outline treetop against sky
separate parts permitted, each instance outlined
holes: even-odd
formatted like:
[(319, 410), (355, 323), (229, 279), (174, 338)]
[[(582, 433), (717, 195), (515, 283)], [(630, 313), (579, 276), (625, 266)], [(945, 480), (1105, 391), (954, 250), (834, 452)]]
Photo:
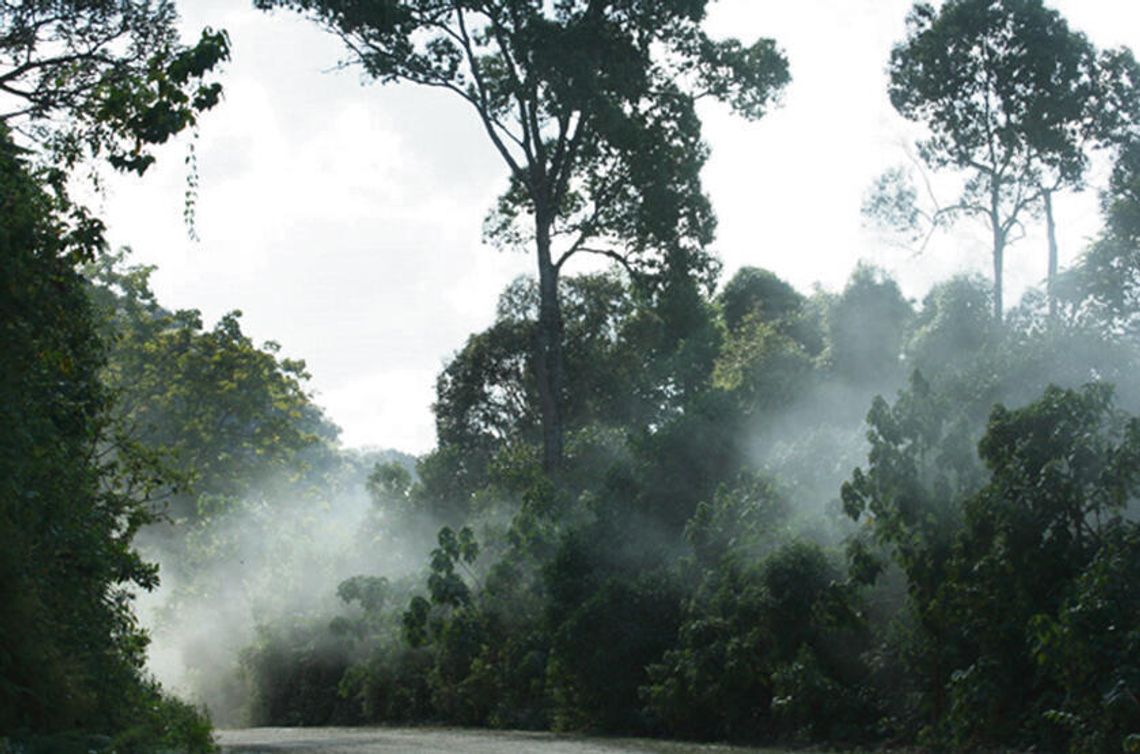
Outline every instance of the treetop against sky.
[[(533, 273), (531, 257), (482, 246), (483, 220), (507, 182), (500, 159), (466, 104), (425, 88), (369, 85), (357, 70), (333, 71), (345, 56), (340, 41), (292, 12), (259, 13), (250, 6), (210, 0), (181, 6), (183, 35), (190, 38), (207, 25), (229, 31), (233, 55), (224, 72), (225, 100), (204, 119), (196, 145), (201, 185), (197, 222), (200, 243), (190, 242), (182, 221), (185, 142), (172, 144), (144, 181), (115, 179), (102, 203), (112, 243), (133, 246), (135, 262), (159, 264), (153, 286), (167, 306), (200, 308), (209, 322), (239, 306), (253, 338), (279, 340), (288, 355), (307, 359), (317, 394), (351, 445), (394, 446), (421, 453), (435, 442), (430, 408), (435, 375), (468, 334), (491, 323), (498, 294), (516, 275)], [(984, 228), (964, 225), (933, 240), (922, 254), (889, 242), (865, 222), (859, 210), (872, 181), (889, 166), (908, 163), (903, 145), (914, 142), (917, 128), (898, 117), (888, 101), (887, 63), (891, 47), (905, 38), (906, 0), (816, 0), (786, 5), (722, 0), (711, 4), (705, 27), (713, 37), (773, 38), (787, 54), (792, 79), (778, 105), (757, 123), (737, 118), (725, 107), (703, 103), (699, 109), (711, 155), (701, 175), (718, 220), (715, 244), (728, 276), (742, 265), (768, 267), (806, 293), (814, 282), (838, 289), (861, 258), (896, 274), (907, 295), (919, 298), (931, 283), (963, 269), (987, 273), (991, 248)], [(1100, 49), (1123, 45), (1140, 50), (1140, 5), (1109, 0), (1049, 2)], [(1062, 268), (1077, 256), (1098, 225), (1094, 190), (1055, 199)], [(1006, 263), (1007, 302), (1046, 277), (1044, 230), (1032, 226), (1030, 236), (1011, 247)], [(1106, 170), (1095, 165), (1088, 183), (1097, 186)], [(564, 271), (570, 275), (590, 268), (576, 260)]]

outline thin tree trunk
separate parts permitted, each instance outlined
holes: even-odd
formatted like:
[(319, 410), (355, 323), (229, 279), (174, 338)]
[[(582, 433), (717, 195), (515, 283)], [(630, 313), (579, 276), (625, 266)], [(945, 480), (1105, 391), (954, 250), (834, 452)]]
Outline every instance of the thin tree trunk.
[(998, 188), (996, 184), (991, 189), (991, 201), (990, 220), (993, 232), (993, 269), (994, 273), (993, 286), (993, 313), (995, 321), (999, 324), (1003, 321), (1003, 270), (1005, 235), (1001, 224)]
[(995, 235), (993, 258), (994, 277), (993, 286), (993, 312), (994, 320), (1000, 324), (1003, 319), (1003, 282), (1002, 278), (1003, 272), (1004, 243)]
[(562, 361), (562, 322), (558, 292), (558, 271), (552, 262), (549, 230), (550, 224), (540, 209), (536, 214), (536, 239), (538, 255), (539, 290), (539, 315), (536, 336), (536, 367), (541, 414), (543, 442), (543, 468), (548, 473), (554, 473), (561, 465), (563, 448), (562, 399), (563, 366)]
[(1055, 287), (1058, 269), (1058, 253), (1052, 204), (1052, 191), (1046, 190), (1043, 194), (1047, 228), (1048, 248), (1047, 292), (1050, 317), (1055, 317), (1057, 313), (1057, 293)]

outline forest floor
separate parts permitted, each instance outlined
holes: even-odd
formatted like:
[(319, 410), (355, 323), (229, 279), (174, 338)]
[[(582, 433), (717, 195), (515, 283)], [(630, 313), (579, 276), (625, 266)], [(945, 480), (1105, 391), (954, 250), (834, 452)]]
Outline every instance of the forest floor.
[(710, 744), (699, 744), (628, 738), (600, 738), (537, 732), (497, 731), (450, 728), (259, 728), (218, 731), (218, 738), (223, 754), (379, 754), (387, 752), (411, 752), (415, 754), (531, 754), (700, 754), (787, 754), (787, 750), (747, 748)]

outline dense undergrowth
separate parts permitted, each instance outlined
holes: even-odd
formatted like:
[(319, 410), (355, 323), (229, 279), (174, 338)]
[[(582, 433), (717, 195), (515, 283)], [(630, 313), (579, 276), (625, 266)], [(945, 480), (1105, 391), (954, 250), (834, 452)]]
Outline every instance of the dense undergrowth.
[(143, 451), (132, 447), (119, 433), (111, 411), (112, 397), (101, 377), (107, 355), (88, 296), (88, 285), (75, 266), (93, 254), (97, 230), (80, 218), (70, 226), (59, 219), (60, 197), (40, 187), (4, 130), (0, 126), (0, 263), (3, 267), (0, 312), (3, 450), (0, 454), (0, 614), (0, 750), (15, 752), (212, 752), (211, 725), (199, 710), (165, 694), (145, 673), (146, 638), (131, 609), (130, 590), (153, 588), (157, 582), (156, 568), (140, 559), (131, 542), (139, 528), (154, 518), (143, 491), (154, 482)]

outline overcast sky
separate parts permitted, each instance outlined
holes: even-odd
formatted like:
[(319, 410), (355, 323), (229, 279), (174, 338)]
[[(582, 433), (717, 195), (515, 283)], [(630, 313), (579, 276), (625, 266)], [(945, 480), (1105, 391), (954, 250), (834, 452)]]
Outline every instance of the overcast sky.
[[(506, 172), (466, 106), (441, 92), (363, 82), (356, 71), (332, 71), (343, 55), (339, 42), (299, 16), (262, 13), (234, 0), (183, 0), (180, 6), (188, 37), (207, 25), (229, 30), (234, 58), (224, 71), (225, 101), (203, 119), (197, 144), (200, 185), (197, 219), (198, 243), (189, 241), (182, 217), (187, 139), (163, 148), (158, 165), (142, 179), (114, 178), (101, 204), (112, 244), (132, 246), (134, 262), (159, 266), (152, 282), (161, 302), (172, 308), (199, 308), (211, 323), (227, 310), (242, 309), (245, 329), (257, 340), (278, 340), (286, 355), (307, 360), (317, 401), (342, 428), (344, 444), (426, 452), (436, 442), (430, 409), (435, 376), (468, 335), (490, 324), (499, 291), (515, 276), (533, 271), (529, 256), (496, 252), (480, 243), (482, 219), (505, 182)], [(864, 226), (859, 207), (874, 177), (906, 159), (902, 147), (916, 132), (893, 112), (886, 97), (885, 63), (891, 46), (905, 35), (906, 0), (723, 0), (713, 4), (707, 27), (716, 36), (774, 37), (788, 56), (793, 77), (780, 106), (759, 122), (747, 123), (714, 106), (701, 111), (712, 154), (703, 177), (719, 219), (717, 249), (728, 277), (743, 264), (770, 268), (806, 293), (814, 283), (838, 290), (861, 258), (885, 268), (898, 278), (908, 296), (920, 298), (931, 283), (963, 270), (987, 272), (990, 261), (984, 233), (968, 231), (937, 240), (919, 256)], [(1135, 0), (1070, 0), (1050, 2), (1100, 48), (1125, 44), (1140, 52), (1140, 3)], [(1062, 262), (1072, 261), (1098, 224), (1092, 191), (1056, 202)], [(1044, 241), (1031, 235), (1007, 253), (1007, 301), (1044, 277)]]

